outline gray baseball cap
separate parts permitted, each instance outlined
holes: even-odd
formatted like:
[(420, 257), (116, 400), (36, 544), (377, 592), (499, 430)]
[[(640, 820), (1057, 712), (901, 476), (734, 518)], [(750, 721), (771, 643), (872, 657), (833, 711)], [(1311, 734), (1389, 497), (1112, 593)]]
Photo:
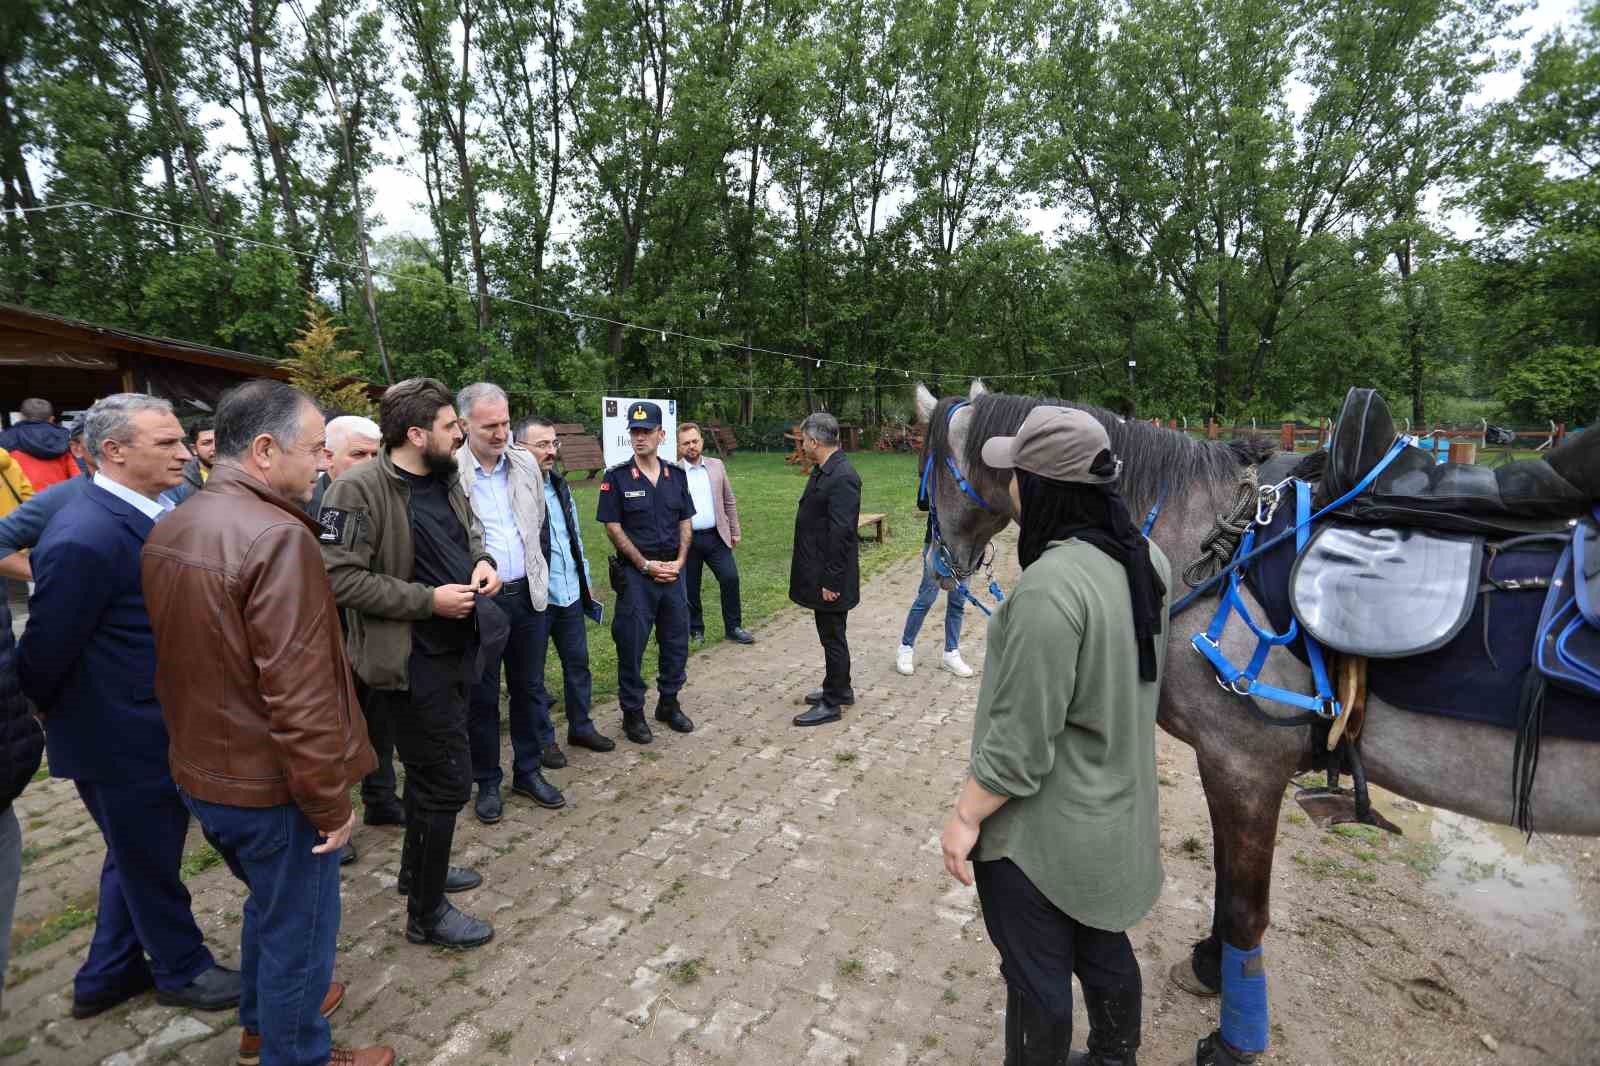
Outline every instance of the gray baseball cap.
[(995, 469), (1017, 468), (1054, 481), (1091, 484), (1113, 483), (1120, 472), (1122, 461), (1116, 460), (1109, 474), (1092, 473), (1091, 468), (1101, 454), (1110, 452), (1110, 439), (1099, 421), (1085, 411), (1042, 404), (1029, 412), (1015, 436), (990, 438), (982, 447), (982, 459)]

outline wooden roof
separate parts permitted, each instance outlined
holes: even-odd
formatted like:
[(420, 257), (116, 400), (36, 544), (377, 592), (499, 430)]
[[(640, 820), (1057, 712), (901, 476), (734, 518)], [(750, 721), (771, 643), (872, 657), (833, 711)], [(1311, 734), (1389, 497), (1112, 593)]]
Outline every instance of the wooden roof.
[(246, 376), (287, 379), (288, 372), (278, 359), (89, 323), (17, 305), (0, 303), (0, 364), (46, 366), (89, 369), (109, 369), (103, 361), (108, 350), (137, 353), (156, 358), (207, 366)]

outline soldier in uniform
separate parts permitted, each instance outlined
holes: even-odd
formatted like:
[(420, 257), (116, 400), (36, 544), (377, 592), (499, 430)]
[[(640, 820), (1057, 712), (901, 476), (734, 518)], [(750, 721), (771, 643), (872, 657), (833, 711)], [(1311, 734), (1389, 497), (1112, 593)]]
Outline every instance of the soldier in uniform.
[(654, 738), (642, 712), (646, 692), (641, 670), (644, 647), (654, 626), (659, 650), (658, 699), (655, 718), (681, 734), (695, 728), (676, 698), (686, 677), (689, 626), (687, 602), (681, 574), (692, 537), (691, 523), (694, 507), (682, 468), (659, 459), (658, 448), (664, 436), (660, 406), (641, 401), (633, 403), (628, 410), (628, 430), (634, 458), (607, 470), (600, 487), (597, 515), (618, 554), (611, 571), (618, 596), (612, 632), (618, 655), (618, 683), (624, 733), (631, 742), (648, 745)]

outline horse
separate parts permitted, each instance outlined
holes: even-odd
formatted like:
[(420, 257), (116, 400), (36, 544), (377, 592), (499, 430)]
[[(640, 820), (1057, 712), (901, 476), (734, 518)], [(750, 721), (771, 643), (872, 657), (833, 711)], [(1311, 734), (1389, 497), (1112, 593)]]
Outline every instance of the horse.
[[(1270, 713), (1220, 685), (1209, 663), (1188, 643), (1203, 621), (1173, 619), (1167, 626), (1168, 653), (1158, 706), (1158, 725), (1195, 750), (1212, 827), (1216, 877), (1212, 929), (1172, 971), (1172, 980), (1192, 993), (1222, 996), (1221, 1016), (1245, 1011), (1261, 1047), (1244, 1050), (1224, 1040), (1221, 1027), (1197, 1043), (1196, 1066), (1254, 1062), (1267, 1043), (1265, 961), (1259, 953), (1269, 922), (1269, 896), (1280, 805), (1292, 777), (1314, 768), (1309, 725), (1279, 728), (1264, 725), (1257, 715)], [(983, 568), (994, 536), (1013, 520), (1009, 490), (1011, 472), (993, 469), (981, 460), (983, 441), (1015, 433), (1029, 410), (1043, 403), (1085, 410), (1103, 423), (1123, 466), (1118, 488), (1136, 521), (1160, 501), (1158, 520), (1148, 534), (1172, 564), (1176, 576), (1197, 559), (1218, 515), (1232, 509), (1245, 468), (1267, 461), (1273, 449), (1259, 441), (1204, 441), (1086, 404), (988, 392), (976, 380), (968, 397), (938, 400), (919, 382), (916, 392), (917, 413), (929, 425), (923, 477), (934, 517), (935, 551), (944, 588), (962, 587)], [(1509, 782), (1514, 742), (1513, 731), (1407, 711), (1370, 696), (1362, 744), (1366, 780), (1417, 802), (1500, 824), (1513, 824), (1512, 790), (1483, 786), (1483, 782)], [(1600, 836), (1600, 744), (1545, 736), (1531, 798), (1542, 832)], [(1293, 693), (1311, 691), (1310, 672), (1296, 657), (1284, 652), (1271, 656), (1260, 680)], [(1248, 662), (1255, 642), (1242, 625), (1232, 624), (1220, 642), (1232, 662)], [(1261, 979), (1242, 985), (1222, 979), (1223, 957), (1246, 960), (1246, 972)], [(1240, 590), (1255, 618), (1266, 617), (1260, 605), (1243, 585)], [(1175, 602), (1183, 588), (1168, 591)]]

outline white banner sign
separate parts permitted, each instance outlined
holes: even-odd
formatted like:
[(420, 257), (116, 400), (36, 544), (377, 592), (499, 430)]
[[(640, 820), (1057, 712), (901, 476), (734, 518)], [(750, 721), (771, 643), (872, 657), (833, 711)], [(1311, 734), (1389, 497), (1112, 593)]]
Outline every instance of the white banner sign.
[(659, 456), (666, 461), (676, 461), (677, 418), (675, 400), (642, 400), (636, 397), (602, 397), (602, 443), (605, 463), (609, 467), (631, 459), (633, 452), (627, 429), (628, 413), (631, 405), (640, 402), (654, 403), (662, 411), (662, 427), (667, 433), (659, 448)]

